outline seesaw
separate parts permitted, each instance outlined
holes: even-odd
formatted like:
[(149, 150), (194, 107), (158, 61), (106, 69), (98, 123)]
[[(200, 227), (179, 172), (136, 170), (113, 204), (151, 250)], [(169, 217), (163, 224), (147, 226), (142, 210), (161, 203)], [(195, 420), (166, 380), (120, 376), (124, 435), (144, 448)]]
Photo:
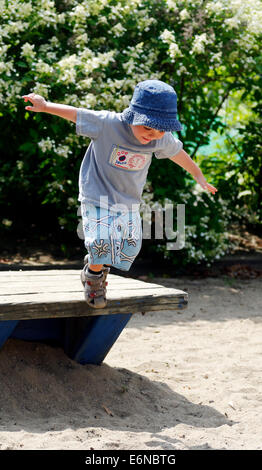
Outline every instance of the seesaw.
[(84, 299), (79, 270), (36, 270), (32, 271), (0, 271), (0, 348), (8, 338), (14, 338), (31, 341), (47, 342), (62, 347), (67, 355), (78, 363), (85, 364), (101, 364), (104, 359), (133, 314), (152, 311), (169, 310), (180, 312), (187, 307), (188, 294), (180, 290), (138, 280), (109, 274), (108, 279), (107, 307), (102, 309), (93, 309), (87, 305)]

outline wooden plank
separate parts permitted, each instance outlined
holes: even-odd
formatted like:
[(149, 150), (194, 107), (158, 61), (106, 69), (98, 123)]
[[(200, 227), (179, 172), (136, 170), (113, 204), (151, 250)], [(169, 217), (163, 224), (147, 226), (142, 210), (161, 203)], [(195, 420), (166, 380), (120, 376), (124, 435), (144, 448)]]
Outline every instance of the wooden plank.
[[(69, 276), (68, 275), (58, 274), (55, 276), (24, 276), (22, 272), (22, 274), (14, 273), (14, 275), (7, 278), (3, 278), (0, 272), (0, 286), (1, 290), (9, 286), (11, 282), (16, 282), (17, 285), (28, 285), (28, 283), (35, 285), (53, 285), (55, 281), (55, 283), (63, 284), (64, 283), (70, 285), (71, 283), (76, 284), (81, 284), (79, 271), (77, 275), (73, 273)], [(157, 287), (160, 284), (155, 284), (151, 282), (147, 282), (140, 280), (113, 275), (109, 273), (108, 278), (112, 285), (142, 285), (149, 285)]]
[[(67, 293), (60, 293), (55, 295), (49, 296), (45, 294), (34, 294), (26, 296), (14, 296), (10, 299), (9, 297), (0, 303), (0, 314), (9, 307), (17, 306), (17, 308), (21, 308), (42, 303), (49, 305), (53, 303), (59, 303), (63, 304), (69, 302), (84, 302), (84, 295), (82, 292), (81, 295), (69, 292)], [(176, 297), (171, 293), (157, 293), (154, 291), (148, 295), (139, 295), (125, 296), (115, 292), (107, 297), (108, 304), (114, 306), (118, 304), (122, 305), (127, 304), (132, 305), (140, 302), (145, 304), (150, 303), (150, 304), (154, 303), (158, 305), (160, 303), (178, 303), (186, 297), (182, 295)]]
[(16, 271), (8, 272), (8, 284), (5, 271), (0, 273), (0, 320), (17, 320), (37, 318), (108, 315), (119, 313), (133, 313), (167, 309), (176, 310), (183, 310), (187, 304), (187, 293), (180, 290), (138, 280), (114, 275), (109, 275), (108, 295), (108, 306), (103, 309), (93, 309), (87, 305), (84, 299), (83, 289), (79, 277), (79, 270), (62, 271), (58, 270), (42, 271), (35, 271), (26, 272)]
[[(0, 271), (0, 286), (9, 283), (14, 280), (17, 282), (23, 281), (26, 282), (30, 281), (34, 282), (48, 282), (50, 278), (52, 284), (55, 277), (55, 281), (68, 282), (74, 281), (79, 282), (80, 278), (80, 270), (49, 270), (45, 271)], [(150, 283), (145, 281), (124, 276), (109, 274), (108, 277), (110, 280), (110, 282), (117, 283), (126, 284), (130, 283), (147, 284), (158, 286), (158, 284)]]
[[(53, 288), (56, 286), (65, 291), (69, 288), (76, 290), (81, 290), (82, 286), (79, 275), (76, 277), (72, 275), (70, 278), (58, 277), (33, 278), (28, 279), (23, 277), (20, 278), (15, 276), (11, 279), (3, 281), (0, 277), (0, 295), (7, 293), (17, 292), (19, 289), (26, 292), (33, 288), (33, 289)], [(141, 289), (154, 288), (158, 289), (165, 286), (157, 284), (126, 278), (121, 278), (120, 276), (110, 275), (108, 277), (108, 283), (110, 288), (125, 289)], [(15, 283), (15, 289), (13, 288)]]
[[(62, 301), (65, 296), (72, 295), (74, 299), (81, 299), (83, 296), (83, 288), (78, 286), (77, 289), (59, 289), (59, 287), (53, 286), (50, 290), (39, 288), (34, 290), (33, 286), (29, 286), (28, 291), (5, 294), (0, 294), (0, 303), (10, 302), (14, 301), (15, 302), (34, 301), (37, 299), (57, 299), (61, 298)], [(159, 286), (157, 289), (149, 285), (144, 288), (143, 286), (138, 288), (126, 288), (122, 290), (119, 288), (114, 288), (109, 285), (107, 289), (109, 299), (118, 297), (121, 298), (131, 298), (134, 296), (144, 297), (143, 296), (159, 295), (172, 296), (172, 297), (184, 295), (182, 291), (176, 289)]]
[[(54, 275), (51, 270), (50, 275), (46, 275), (45, 271), (42, 276), (36, 271), (37, 276), (33, 275), (28, 276), (27, 273), (21, 272), (15, 272), (10, 273), (8, 280), (5, 276), (5, 272), (0, 272), (0, 288), (2, 292), (7, 285), (13, 287), (13, 281), (18, 285), (28, 285), (29, 282), (31, 286), (32, 285), (54, 285), (54, 281), (57, 284), (62, 284), (66, 283), (70, 285), (70, 284), (81, 285), (79, 271), (73, 270), (75, 271), (70, 271), (69, 275), (67, 271), (63, 272), (59, 271)], [(158, 284), (151, 283), (140, 280), (109, 274), (108, 279), (111, 285), (129, 285), (138, 287), (153, 286), (157, 288), (162, 287)]]
[(0, 320), (18, 320), (27, 319), (63, 317), (93, 316), (102, 315), (108, 315), (120, 313), (138, 313), (150, 311), (173, 310), (181, 311), (186, 307), (187, 301), (182, 298), (180, 303), (174, 302), (156, 303), (156, 299), (143, 301), (134, 298), (132, 304), (129, 302), (123, 303), (118, 300), (109, 302), (105, 308), (101, 309), (92, 309), (84, 301), (52, 302), (37, 303), (19, 304), (9, 304), (5, 306), (0, 306)]
[[(78, 275), (75, 279), (75, 272), (72, 272), (71, 277), (68, 282), (64, 282), (65, 277), (63, 275), (58, 279), (57, 277), (50, 279), (51, 276), (46, 279), (47, 284), (43, 282), (43, 278), (38, 278), (36, 283), (34, 276), (33, 278), (27, 280), (23, 277), (17, 276), (17, 273), (15, 272), (11, 283), (10, 279), (4, 286), (0, 275), (0, 297), (6, 296), (7, 294), (11, 295), (25, 293), (35, 293), (46, 292), (47, 294), (50, 292), (68, 292), (68, 290), (78, 292), (82, 292), (82, 285)], [(108, 290), (113, 292), (115, 289), (119, 292), (123, 292), (127, 290), (149, 290), (156, 289), (157, 291), (171, 289), (174, 294), (178, 294), (180, 293), (185, 294), (183, 291), (172, 288), (159, 285), (138, 280), (123, 278), (113, 275), (109, 275), (108, 278), (109, 283)]]
[[(42, 285), (44, 284), (34, 285), (22, 284), (16, 283), (15, 288), (15, 294), (14, 291), (14, 287), (9, 284), (6, 288), (0, 287), (0, 298), (15, 295), (31, 294), (35, 293), (68, 292), (82, 292), (83, 288), (80, 283), (74, 284), (61, 284), (55, 283), (51, 285)], [(149, 284), (144, 285), (146, 286), (133, 284), (129, 285), (116, 285), (112, 284), (109, 279), (108, 291), (112, 292), (116, 291), (118, 292), (122, 289), (125, 291), (130, 291), (130, 295), (132, 295), (132, 291), (142, 292), (146, 292), (158, 290), (170, 289), (175, 290), (175, 289), (171, 287), (167, 288), (163, 286), (158, 286), (157, 289)]]
[[(54, 288), (47, 291), (45, 290), (37, 290), (34, 292), (19, 292), (0, 296), (0, 304), (9, 303), (16, 303), (33, 302), (37, 300), (45, 300), (49, 301), (51, 297), (51, 299), (57, 300), (62, 299), (60, 300), (68, 299), (81, 300), (83, 297), (83, 290), (73, 290), (67, 289), (66, 291), (60, 290)], [(140, 297), (147, 296), (156, 295), (156, 289), (125, 289), (124, 291), (120, 291), (117, 289), (108, 288), (107, 293), (108, 299), (112, 299), (117, 298), (121, 299), (124, 298)], [(174, 297), (175, 293), (170, 288), (164, 289), (165, 288), (157, 290), (157, 295), (170, 296)], [(181, 295), (179, 291), (175, 294), (179, 297)]]

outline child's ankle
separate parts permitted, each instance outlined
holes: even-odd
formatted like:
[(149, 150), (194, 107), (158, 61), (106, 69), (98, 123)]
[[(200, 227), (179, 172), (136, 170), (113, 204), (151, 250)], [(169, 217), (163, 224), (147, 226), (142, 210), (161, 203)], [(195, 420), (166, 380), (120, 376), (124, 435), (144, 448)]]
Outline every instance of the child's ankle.
[(102, 271), (103, 265), (88, 265), (88, 272), (93, 275), (101, 275), (102, 273)]

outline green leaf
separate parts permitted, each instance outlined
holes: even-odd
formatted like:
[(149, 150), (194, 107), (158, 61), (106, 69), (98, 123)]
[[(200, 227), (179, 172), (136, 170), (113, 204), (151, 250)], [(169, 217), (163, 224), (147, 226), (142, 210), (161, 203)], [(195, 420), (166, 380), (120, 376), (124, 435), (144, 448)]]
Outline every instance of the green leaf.
[(20, 60), (20, 61), (17, 62), (17, 65), (20, 67), (24, 68), (28, 68), (28, 64), (27, 63)]

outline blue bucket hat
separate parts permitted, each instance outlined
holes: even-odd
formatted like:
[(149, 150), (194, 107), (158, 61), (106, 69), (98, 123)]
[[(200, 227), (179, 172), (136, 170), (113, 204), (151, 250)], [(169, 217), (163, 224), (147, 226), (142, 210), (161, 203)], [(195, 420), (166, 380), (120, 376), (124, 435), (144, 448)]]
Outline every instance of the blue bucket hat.
[(177, 118), (177, 96), (175, 90), (170, 85), (158, 80), (146, 80), (137, 84), (129, 107), (122, 112), (121, 116), (123, 121), (129, 124), (136, 125), (143, 125), (162, 131), (179, 131), (183, 128)]

